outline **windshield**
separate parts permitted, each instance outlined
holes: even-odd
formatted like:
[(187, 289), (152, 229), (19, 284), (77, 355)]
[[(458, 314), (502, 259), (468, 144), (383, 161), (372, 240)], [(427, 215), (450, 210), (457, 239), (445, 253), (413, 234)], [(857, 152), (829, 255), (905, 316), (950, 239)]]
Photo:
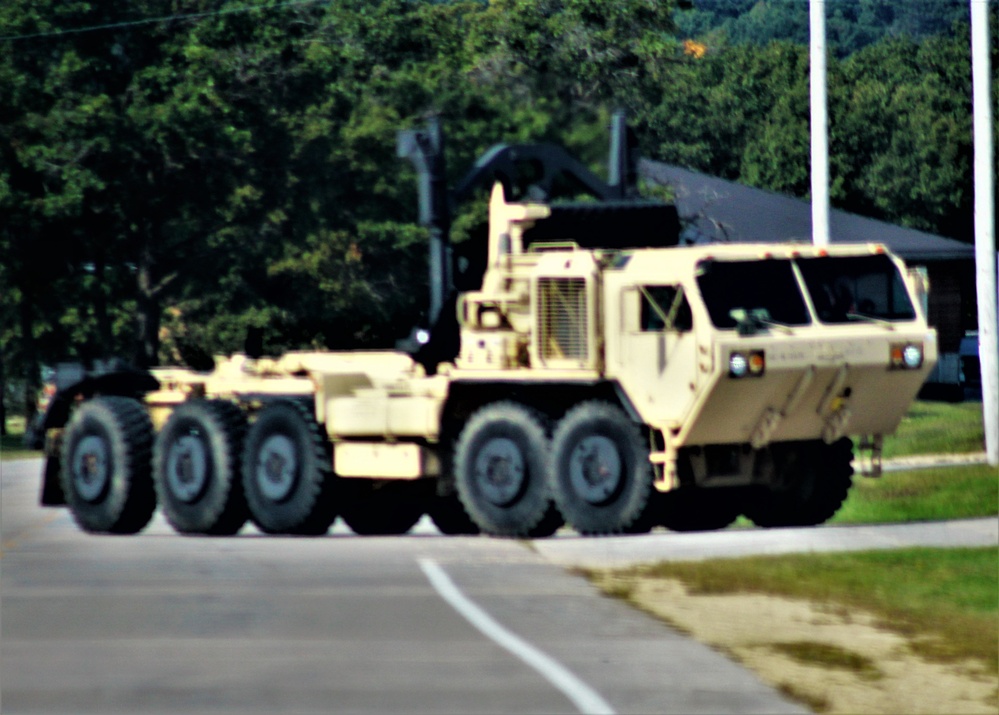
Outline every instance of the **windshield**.
[(885, 254), (864, 256), (801, 258), (797, 261), (819, 320), (825, 323), (840, 323), (868, 319), (891, 321), (907, 321), (915, 319), (915, 312), (904, 283), (894, 262)]
[(703, 261), (698, 265), (697, 282), (712, 322), (717, 328), (724, 329), (736, 328), (738, 324), (738, 313), (766, 316), (766, 321), (793, 326), (810, 324), (810, 318), (790, 261), (779, 259), (748, 261)]

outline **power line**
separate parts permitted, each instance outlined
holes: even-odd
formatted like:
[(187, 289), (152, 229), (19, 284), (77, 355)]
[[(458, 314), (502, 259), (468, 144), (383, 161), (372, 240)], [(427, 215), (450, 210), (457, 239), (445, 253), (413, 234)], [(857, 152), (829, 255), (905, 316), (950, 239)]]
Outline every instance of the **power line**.
[(251, 12), (282, 9), (295, 6), (329, 4), (332, 0), (290, 0), (270, 5), (253, 6), (174, 15), (104, 24), (70, 29), (0, 37), (0, 42), (9, 42), (33, 39), (42, 39), (100, 31), (179, 21), (198, 19), (209, 17), (242, 14)]

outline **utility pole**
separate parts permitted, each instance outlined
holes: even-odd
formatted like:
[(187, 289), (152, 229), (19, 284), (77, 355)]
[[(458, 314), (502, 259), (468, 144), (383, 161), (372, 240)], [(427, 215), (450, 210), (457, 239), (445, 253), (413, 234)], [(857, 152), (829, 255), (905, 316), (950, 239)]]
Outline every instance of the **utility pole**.
[(989, 41), (989, 0), (971, 0), (971, 43), (972, 57), (975, 207), (974, 215), (976, 274), (980, 358), (986, 455), (990, 465), (999, 467), (999, 334), (999, 321), (997, 317), (997, 255), (995, 237), (994, 149), (992, 135)]
[(825, 0), (810, 0), (810, 126), (811, 148), (811, 197), (813, 245), (827, 246), (830, 240), (829, 217), (829, 181), (826, 65)]

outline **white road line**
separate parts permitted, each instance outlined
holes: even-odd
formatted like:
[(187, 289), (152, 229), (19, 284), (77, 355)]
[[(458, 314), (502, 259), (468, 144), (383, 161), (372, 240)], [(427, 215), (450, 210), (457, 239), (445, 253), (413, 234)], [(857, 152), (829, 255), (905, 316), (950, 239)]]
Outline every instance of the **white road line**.
[(567, 697), (583, 715), (615, 715), (613, 708), (594, 690), (556, 660), (502, 626), (483, 609), (465, 596), (444, 570), (433, 559), (421, 558), (418, 563), (431, 584), (442, 598), (477, 629), (496, 643), (534, 669)]

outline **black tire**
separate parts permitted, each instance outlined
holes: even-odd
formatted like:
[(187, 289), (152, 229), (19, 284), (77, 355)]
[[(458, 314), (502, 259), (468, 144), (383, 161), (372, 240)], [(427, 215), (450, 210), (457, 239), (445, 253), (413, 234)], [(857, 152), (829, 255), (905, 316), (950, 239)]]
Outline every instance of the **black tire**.
[(673, 531), (684, 532), (719, 530), (730, 526), (739, 516), (742, 508), (736, 492), (731, 489), (718, 488), (714, 489), (699, 489), (695, 487), (682, 487), (675, 490), (662, 494), (659, 508), (658, 523)]
[(249, 516), (240, 475), (240, 461), (246, 429), (246, 419), (241, 409), (235, 404), (220, 400), (194, 400), (180, 405), (173, 411), (157, 437), (154, 446), (153, 473), (160, 505), (167, 520), (178, 533), (229, 535), (237, 533), (247, 521)]
[(844, 502), (852, 485), (852, 441), (845, 437), (830, 445), (817, 441), (778, 444), (771, 447), (771, 457), (778, 476), (778, 486), (757, 495), (748, 501), (743, 513), (759, 527), (811, 526), (823, 523), (833, 516)]
[(303, 403), (287, 400), (269, 404), (262, 409), (247, 433), (242, 462), (242, 482), (251, 519), (265, 533), (317, 535), (325, 534), (336, 517), (331, 455), (325, 434), (313, 417), (310, 407)]
[(639, 517), (628, 526), (623, 529), (623, 533), (628, 534), (646, 534), (652, 531), (656, 527), (662, 525), (663, 506), (665, 502), (665, 494), (657, 491), (654, 488), (650, 491), (648, 500), (645, 507)]
[(465, 510), (457, 494), (453, 493), (446, 495), (439, 495), (432, 497), (428, 511), (430, 518), (441, 533), (448, 535), (474, 535), (479, 534), (481, 530)]
[(567, 523), (585, 536), (626, 532), (639, 523), (648, 502), (652, 488), (652, 470), (640, 430), (617, 406), (604, 402), (595, 401), (583, 403), (571, 409), (559, 423), (552, 439), (552, 489), (556, 503)]
[(340, 515), (346, 523), (356, 534), (365, 536), (405, 534), (416, 524), (425, 512), (428, 504), (428, 493), (433, 483), (411, 482), (389, 482), (377, 483), (366, 480), (343, 480)]
[(545, 519), (551, 501), (547, 477), (546, 454), (549, 446), (541, 416), (533, 410), (514, 402), (498, 402), (481, 407), (467, 422), (456, 443), (453, 460), (453, 468), (458, 495), (465, 510), (482, 532), (499, 536), (528, 537)]
[(149, 417), (141, 403), (133, 399), (115, 396), (105, 396), (89, 400), (76, 409), (63, 434), (61, 458), (61, 486), (74, 519), (83, 531), (97, 533), (130, 534), (139, 532), (149, 523), (157, 506), (151, 471), (153, 428)]
[(549, 504), (544, 516), (539, 523), (528, 532), (528, 536), (532, 538), (546, 538), (552, 536), (566, 523), (561, 513), (553, 501), (549, 501)]

